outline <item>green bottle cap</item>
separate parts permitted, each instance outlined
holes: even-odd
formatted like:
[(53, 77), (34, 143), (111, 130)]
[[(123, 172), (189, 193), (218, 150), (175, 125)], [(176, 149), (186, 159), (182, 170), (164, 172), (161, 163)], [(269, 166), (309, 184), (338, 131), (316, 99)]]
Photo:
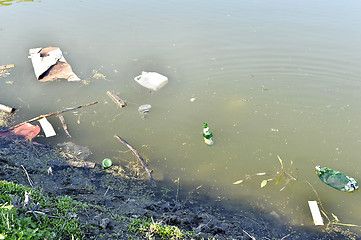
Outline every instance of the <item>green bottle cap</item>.
[(104, 168), (108, 168), (112, 166), (112, 160), (108, 158), (105, 158), (102, 162), (103, 169)]

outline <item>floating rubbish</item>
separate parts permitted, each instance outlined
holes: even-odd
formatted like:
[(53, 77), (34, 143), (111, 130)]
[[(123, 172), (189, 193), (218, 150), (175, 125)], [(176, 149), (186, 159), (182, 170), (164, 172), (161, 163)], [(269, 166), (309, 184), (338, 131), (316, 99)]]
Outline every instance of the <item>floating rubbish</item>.
[(36, 137), (39, 133), (41, 129), (39, 126), (33, 125), (29, 123), (25, 123), (18, 126), (14, 127), (10, 129), (0, 132), (0, 137), (4, 137), (15, 140), (21, 140), (25, 141), (26, 140), (30, 140)]
[(113, 91), (107, 91), (107, 95), (121, 108), (125, 107), (128, 105)]
[(44, 117), (38, 120), (44, 132), (46, 137), (51, 137), (56, 135), (56, 133), (53, 127), (50, 122), (45, 118), (47, 117)]
[(321, 181), (330, 186), (338, 190), (346, 192), (352, 192), (358, 189), (358, 184), (357, 180), (342, 173), (338, 171), (325, 167), (321, 168), (320, 166), (316, 166), (316, 172)]
[(69, 81), (80, 81), (79, 77), (74, 73), (71, 67), (67, 62), (64, 57), (61, 50), (57, 47), (47, 47), (45, 48), (38, 48), (30, 49), (29, 52), (30, 56), (33, 66), (35, 74), (38, 80), (42, 82), (51, 81), (61, 78), (67, 79)]
[(0, 66), (0, 70), (11, 69), (9, 68), (13, 68), (16, 66), (13, 64), (6, 64), (8, 65), (4, 65)]
[(75, 143), (71, 142), (63, 142), (65, 143), (60, 143), (56, 145), (60, 148), (60, 150), (67, 154), (67, 157), (79, 160), (85, 160), (90, 154), (91, 156), (91, 152), (88, 147), (76, 145)]
[(8, 113), (14, 113), (16, 109), (5, 105), (0, 104), (0, 110)]
[(105, 169), (111, 167), (112, 165), (112, 160), (108, 158), (105, 158), (102, 162), (103, 169), (104, 167)]
[(165, 86), (165, 85), (168, 81), (168, 78), (165, 76), (155, 72), (142, 72), (142, 74), (133, 79), (141, 85), (149, 89), (156, 91)]
[(138, 112), (142, 115), (143, 119), (147, 113), (148, 114), (151, 108), (151, 105), (147, 104), (143, 104), (145, 105), (141, 105), (138, 109)]
[(315, 225), (324, 225), (322, 217), (318, 206), (317, 201), (308, 201), (309, 206), (313, 219)]
[(214, 143), (213, 135), (210, 131), (208, 126), (207, 123), (204, 123), (203, 130), (203, 135), (205, 144), (209, 145), (213, 145)]
[(13, 64), (6, 64), (8, 65), (4, 65), (0, 66), (0, 78), (9, 76), (10, 74), (10, 73), (7, 69), (13, 68), (16, 66)]

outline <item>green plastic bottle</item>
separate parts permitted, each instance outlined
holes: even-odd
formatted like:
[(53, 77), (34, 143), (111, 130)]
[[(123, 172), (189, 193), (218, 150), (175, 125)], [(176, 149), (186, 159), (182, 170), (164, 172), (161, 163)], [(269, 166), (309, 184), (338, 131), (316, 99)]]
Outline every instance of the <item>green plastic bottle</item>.
[(322, 182), (338, 190), (346, 192), (352, 192), (358, 189), (359, 185), (358, 186), (358, 181), (353, 178), (346, 175), (338, 171), (325, 167), (316, 166), (316, 173)]
[(204, 141), (207, 145), (213, 145), (214, 143), (213, 135), (210, 131), (208, 126), (207, 123), (204, 123), (203, 129), (203, 133)]

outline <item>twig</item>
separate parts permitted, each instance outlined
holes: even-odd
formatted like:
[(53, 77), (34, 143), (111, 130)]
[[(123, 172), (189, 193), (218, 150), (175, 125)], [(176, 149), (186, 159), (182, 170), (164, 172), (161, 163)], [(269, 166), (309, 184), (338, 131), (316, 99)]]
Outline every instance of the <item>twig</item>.
[(292, 234), (290, 233), (288, 234), (280, 239), (281, 240), (283, 240)]
[(105, 193), (104, 194), (105, 197), (109, 189), (109, 185)]
[(255, 240), (257, 239), (246, 232), (246, 231), (242, 229), (242, 230), (247, 236), (253, 240)]
[(64, 113), (69, 111), (73, 111), (77, 109), (93, 105), (98, 103), (99, 102), (94, 102), (92, 103), (88, 103), (90, 104), (83, 105), (76, 107), (67, 109), (60, 111), (47, 114), (36, 117), (27, 121), (21, 123), (8, 129), (9, 130), (11, 130), (15, 128), (25, 124), (28, 123), (36, 121), (42, 118), (47, 117)]
[(25, 172), (27, 176), (29, 184), (30, 184), (32, 188), (34, 188), (32, 182), (32, 180), (30, 178), (28, 173), (23, 165), (21, 165), (21, 166)]
[(60, 114), (57, 115), (59, 119), (60, 120), (64, 130), (66, 134), (70, 139), (71, 137), (71, 136), (68, 130), (64, 117)]
[(203, 186), (201, 185), (195, 188), (190, 191), (188, 197), (186, 199), (183, 204), (186, 204), (188, 202), (192, 195), (194, 191), (199, 189)]
[(148, 174), (154, 188), (155, 186), (156, 188), (156, 184), (149, 169), (147, 167), (143, 159), (136, 150), (123, 139), (120, 137), (116, 135), (113, 136), (120, 141), (122, 143), (128, 147), (139, 160), (145, 169)]

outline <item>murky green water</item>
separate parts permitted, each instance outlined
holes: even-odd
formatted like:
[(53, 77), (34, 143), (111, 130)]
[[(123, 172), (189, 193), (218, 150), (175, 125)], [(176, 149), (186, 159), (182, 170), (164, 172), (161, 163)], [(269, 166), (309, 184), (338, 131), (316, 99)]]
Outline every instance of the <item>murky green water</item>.
[[(281, 1), (154, 1), (52, 1), (26, 2), (0, 1), (0, 65), (14, 63), (10, 77), (0, 78), (0, 103), (18, 108), (16, 121), (21, 122), (39, 115), (96, 101), (100, 104), (79, 111), (77, 115), (72, 113), (64, 114), (72, 139), (67, 139), (57, 118), (48, 119), (57, 128), (58, 136), (39, 140), (53, 145), (67, 141), (89, 147), (93, 153), (89, 160), (99, 162), (106, 157), (112, 158), (116, 163), (123, 164), (125, 159), (134, 158), (129, 151), (112, 136), (116, 134), (125, 139), (145, 157), (150, 159), (149, 165), (158, 181), (179, 179), (187, 191), (202, 184), (203, 190), (215, 198), (229, 198), (241, 202), (246, 198), (265, 208), (273, 207), (279, 212), (289, 214), (294, 224), (313, 225), (307, 203), (308, 200), (317, 200), (313, 191), (306, 181), (313, 185), (328, 212), (334, 212), (343, 223), (361, 224), (361, 193), (348, 194), (339, 192), (321, 183), (314, 173), (314, 166), (321, 165), (340, 170), (360, 181), (361, 113), (361, 3), (357, 1), (303, 1), (299, 2)], [(76, 74), (87, 83), (61, 81), (46, 83), (37, 82), (28, 54), (29, 48), (59, 46)], [(170, 82), (159, 91), (151, 93), (132, 79), (143, 71), (155, 71), (167, 76)], [(275, 176), (280, 167), (277, 155), (281, 157), (288, 172), (292, 161), (292, 175), (298, 180), (289, 182), (284, 190), (280, 191), (285, 184), (285, 177), (275, 186), (276, 178), (261, 189), (261, 181)], [(217, 143), (211, 147), (204, 145), (202, 137), (202, 123), (207, 121)], [(106, 94), (107, 89), (116, 91), (129, 105), (119, 110)], [(137, 110), (141, 104), (151, 104), (152, 108), (146, 119), (141, 118)], [(255, 176), (239, 185), (231, 184), (247, 175), (266, 171), (269, 176)], [(107, 78), (92, 78), (94, 69)]]

